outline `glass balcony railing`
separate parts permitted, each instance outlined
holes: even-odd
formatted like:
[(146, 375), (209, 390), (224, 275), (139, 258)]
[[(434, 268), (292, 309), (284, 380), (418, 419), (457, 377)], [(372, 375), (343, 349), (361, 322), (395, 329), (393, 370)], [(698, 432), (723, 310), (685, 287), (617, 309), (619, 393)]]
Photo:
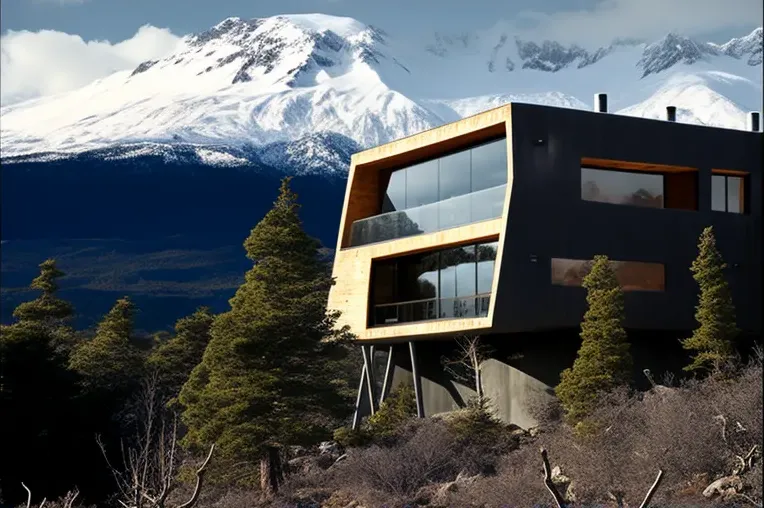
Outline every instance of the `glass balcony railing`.
[(447, 229), (477, 222), (501, 217), (507, 185), (498, 186), (409, 209), (391, 212), (355, 221), (351, 227), (351, 246), (358, 246)]
[(482, 294), (473, 296), (441, 299), (435, 298), (422, 300), (375, 305), (373, 311), (373, 326), (387, 325), (439, 319), (487, 317), (490, 300), (490, 294)]

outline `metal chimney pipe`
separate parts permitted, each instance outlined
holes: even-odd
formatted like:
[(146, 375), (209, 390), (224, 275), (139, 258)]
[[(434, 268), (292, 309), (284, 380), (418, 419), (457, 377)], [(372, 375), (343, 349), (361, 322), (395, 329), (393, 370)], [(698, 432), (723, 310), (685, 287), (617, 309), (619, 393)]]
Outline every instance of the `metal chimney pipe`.
[(747, 116), (747, 130), (755, 132), (759, 132), (761, 124), (760, 121), (760, 113), (756, 111), (750, 111)]
[(607, 113), (607, 93), (597, 93), (594, 97), (594, 111), (596, 112)]
[(676, 120), (676, 107), (674, 106), (667, 106), (666, 109), (666, 120), (671, 122), (675, 122)]

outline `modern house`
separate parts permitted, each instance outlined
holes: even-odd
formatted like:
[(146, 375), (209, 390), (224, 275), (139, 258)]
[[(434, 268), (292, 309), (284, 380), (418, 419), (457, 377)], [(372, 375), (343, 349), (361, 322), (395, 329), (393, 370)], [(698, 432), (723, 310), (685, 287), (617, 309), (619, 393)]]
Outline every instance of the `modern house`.
[[(502, 418), (522, 426), (532, 421), (525, 408), (534, 394), (548, 393), (560, 371), (571, 364), (578, 344), (559, 347), (545, 339), (558, 331), (578, 329), (587, 304), (581, 282), (594, 255), (608, 255), (625, 292), (626, 323), (628, 330), (682, 333), (693, 328), (698, 289), (689, 268), (697, 253), (697, 239), (704, 227), (712, 225), (726, 264), (740, 329), (760, 334), (762, 325), (762, 137), (759, 113), (749, 113), (748, 131), (676, 123), (676, 109), (668, 106), (666, 121), (607, 114), (607, 96), (595, 95), (595, 112), (514, 103), (355, 154), (351, 163), (333, 270), (336, 283), (330, 293), (329, 308), (342, 311), (341, 324), (349, 325), (363, 347), (365, 366), (359, 393), (358, 411), (373, 411), (393, 384), (413, 376), (420, 416), (456, 408), (469, 396), (470, 388), (446, 377), (440, 365), (444, 344), (461, 335), (481, 335), (500, 349), (508, 345), (513, 352), (485, 363), (484, 388)], [(381, 388), (376, 387), (373, 351), (390, 350)], [(515, 365), (508, 357), (524, 358)]]

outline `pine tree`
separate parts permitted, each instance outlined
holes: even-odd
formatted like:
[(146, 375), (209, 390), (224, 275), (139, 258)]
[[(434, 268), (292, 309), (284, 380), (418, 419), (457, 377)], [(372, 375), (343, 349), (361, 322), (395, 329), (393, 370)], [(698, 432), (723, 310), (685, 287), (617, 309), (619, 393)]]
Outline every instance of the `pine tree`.
[(56, 297), (56, 293), (59, 288), (56, 280), (64, 276), (63, 272), (58, 269), (54, 259), (48, 259), (39, 265), (40, 275), (33, 280), (30, 286), (33, 289), (39, 290), (43, 293), (34, 300), (20, 304), (13, 312), (13, 316), (20, 321), (41, 323), (50, 326), (60, 325), (71, 319), (73, 312), (73, 308), (71, 304)]
[(39, 265), (40, 273), (30, 284), (31, 289), (41, 291), (41, 295), (31, 301), (22, 303), (14, 310), (13, 316), (21, 326), (32, 327), (42, 327), (52, 341), (53, 347), (67, 355), (76, 342), (76, 336), (69, 324), (73, 317), (74, 309), (70, 303), (57, 297), (59, 287), (56, 281), (66, 275), (58, 269), (54, 259), (48, 259)]
[(726, 266), (718, 249), (712, 227), (706, 227), (700, 236), (698, 246), (699, 252), (690, 269), (701, 291), (695, 315), (699, 326), (690, 337), (682, 341), (683, 348), (694, 352), (692, 361), (684, 370), (695, 372), (709, 370), (730, 360), (735, 355), (733, 342), (738, 332), (736, 324), (735, 308), (733, 304), (729, 287), (723, 272)]
[(330, 434), (327, 429), (349, 410), (348, 400), (342, 395), (335, 373), (329, 366), (335, 347), (332, 339), (346, 335), (348, 330), (335, 331), (336, 313), (327, 313), (326, 304), (329, 289), (332, 283), (328, 264), (319, 258), (319, 242), (304, 233), (298, 214), (297, 195), (291, 191), (287, 177), (282, 182), (280, 193), (273, 207), (252, 231), (244, 244), (248, 256), (256, 265), (246, 273), (245, 281), (230, 301), (231, 310), (216, 317), (211, 329), (211, 339), (202, 359), (181, 391), (180, 400), (185, 409), (182, 418), (188, 429), (183, 443), (192, 449), (202, 450), (215, 441), (220, 458), (246, 463), (253, 467), (260, 463), (260, 482), (265, 495), (276, 490), (282, 477), (278, 449), (287, 445), (308, 443)]
[[(37, 299), (20, 304), (13, 312), (16, 322), (10, 325), (0, 325), (0, 416), (0, 480), (0, 488), (18, 485), (19, 481), (34, 477), (42, 479), (38, 487), (42, 492), (55, 493), (63, 481), (73, 481), (72, 472), (64, 469), (71, 462), (69, 458), (79, 443), (71, 430), (78, 415), (71, 401), (76, 391), (76, 377), (67, 369), (68, 355), (76, 334), (68, 324), (73, 314), (73, 307), (56, 296), (57, 288), (56, 279), (63, 277), (54, 260), (48, 260), (40, 264), (40, 274), (31, 283), (30, 288), (43, 292)], [(41, 455), (49, 456), (49, 460), (39, 461)]]
[(161, 395), (164, 399), (169, 399), (177, 396), (192, 371), (201, 361), (206, 347), (210, 339), (210, 329), (215, 317), (208, 307), (202, 307), (191, 315), (178, 320), (175, 326), (175, 334), (156, 348), (148, 358), (148, 365), (158, 372)]
[(620, 385), (628, 384), (631, 376), (632, 362), (626, 333), (622, 325), (624, 314), (623, 292), (606, 256), (595, 256), (592, 268), (583, 281), (583, 285), (587, 290), (588, 309), (585, 313), (581, 328), (582, 343), (572, 367), (562, 372), (560, 382), (555, 391), (566, 412), (566, 416), (571, 423), (577, 423), (583, 420), (591, 411), (598, 395), (603, 392), (607, 392)]
[(143, 370), (143, 361), (141, 352), (132, 344), (135, 307), (127, 296), (118, 300), (98, 326), (94, 338), (79, 345), (71, 355), (70, 367), (81, 375), (83, 386), (90, 391), (112, 392), (128, 390), (141, 375)]

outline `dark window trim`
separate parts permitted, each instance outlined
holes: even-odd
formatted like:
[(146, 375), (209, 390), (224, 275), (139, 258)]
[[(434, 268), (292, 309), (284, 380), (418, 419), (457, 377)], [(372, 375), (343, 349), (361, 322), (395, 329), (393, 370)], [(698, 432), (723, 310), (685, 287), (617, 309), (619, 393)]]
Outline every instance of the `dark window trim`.
[[(711, 206), (711, 211), (721, 213), (729, 213), (733, 215), (749, 215), (749, 209), (750, 205), (749, 192), (750, 188), (749, 183), (750, 174), (730, 174), (712, 171), (711, 182), (711, 191), (713, 196), (713, 183), (714, 177), (722, 177), (724, 182), (724, 210), (716, 210)], [(729, 178), (741, 178), (743, 190), (741, 197), (743, 201), (743, 207), (742, 212), (729, 212), (729, 201), (728, 186)]]

